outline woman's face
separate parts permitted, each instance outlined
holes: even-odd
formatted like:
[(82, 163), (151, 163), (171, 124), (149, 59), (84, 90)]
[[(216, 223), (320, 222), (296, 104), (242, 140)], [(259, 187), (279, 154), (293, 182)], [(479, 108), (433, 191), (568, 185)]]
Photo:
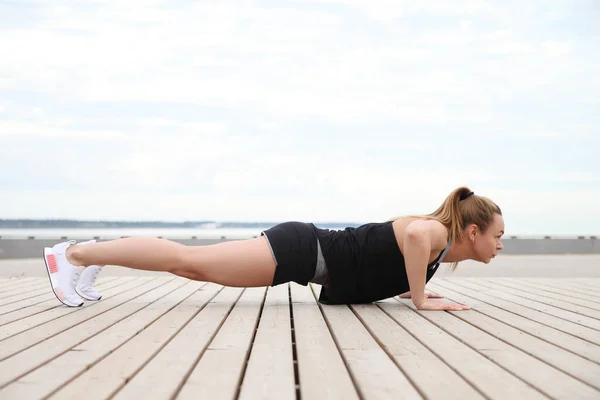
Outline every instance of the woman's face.
[(474, 251), (476, 261), (488, 263), (497, 255), (499, 251), (503, 249), (501, 238), (503, 236), (505, 227), (503, 217), (498, 214), (494, 214), (494, 218), (491, 224), (485, 232), (480, 231), (482, 230), (469, 231), (469, 238), (472, 239), (472, 244)]

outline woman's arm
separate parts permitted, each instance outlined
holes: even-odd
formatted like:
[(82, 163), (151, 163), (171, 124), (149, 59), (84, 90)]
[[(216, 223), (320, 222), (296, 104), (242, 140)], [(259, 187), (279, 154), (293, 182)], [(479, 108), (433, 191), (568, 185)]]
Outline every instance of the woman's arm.
[(410, 290), (412, 302), (418, 308), (425, 302), (426, 298), (424, 291), (425, 290), (426, 270), (429, 260), (432, 248), (432, 236), (435, 236), (432, 223), (438, 221), (425, 220), (418, 220), (412, 222), (405, 228), (403, 244), (406, 269)]
[(468, 309), (470, 307), (455, 303), (452, 303), (428, 299), (434, 297), (428, 295), (425, 291), (426, 271), (429, 260), (433, 254), (441, 251), (446, 247), (447, 241), (447, 230), (442, 224), (434, 220), (417, 220), (408, 225), (405, 229), (404, 236), (404, 252), (407, 275), (410, 289), (409, 293), (413, 303), (417, 309), (426, 310), (459, 310)]

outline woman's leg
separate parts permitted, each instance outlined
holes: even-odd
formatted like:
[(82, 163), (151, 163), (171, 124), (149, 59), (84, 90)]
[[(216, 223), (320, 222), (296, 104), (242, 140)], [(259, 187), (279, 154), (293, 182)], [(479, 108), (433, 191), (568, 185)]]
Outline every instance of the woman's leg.
[(165, 271), (191, 279), (216, 283), (227, 286), (242, 287), (271, 286), (273, 280), (276, 264), (266, 238), (263, 236), (252, 239), (231, 241), (202, 246), (186, 246), (169, 240), (154, 238), (127, 238), (85, 245), (72, 245), (67, 249), (66, 257), (71, 264), (80, 266), (97, 265), (117, 265), (137, 269), (156, 271)]

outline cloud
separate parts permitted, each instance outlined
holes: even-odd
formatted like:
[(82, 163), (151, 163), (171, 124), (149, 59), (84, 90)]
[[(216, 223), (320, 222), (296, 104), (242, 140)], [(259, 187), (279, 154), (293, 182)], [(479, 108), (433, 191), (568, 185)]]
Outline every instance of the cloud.
[[(597, 200), (595, 172), (600, 166), (592, 150), (598, 147), (598, 94), (600, 90), (600, 53), (597, 27), (586, 23), (586, 6), (566, 3), (467, 0), (426, 2), (341, 0), (337, 1), (237, 2), (133, 2), (97, 1), (91, 3), (38, 1), (0, 7), (9, 22), (0, 29), (0, 96), (0, 163), (1, 209), (14, 216), (44, 215), (49, 206), (53, 215), (159, 218), (374, 220), (435, 209), (445, 195), (458, 185), (469, 184), (478, 192), (497, 194), (511, 219), (506, 228), (567, 230), (564, 219), (552, 226), (543, 221), (549, 215), (571, 215), (571, 226), (584, 230), (592, 224), (584, 216), (590, 199)], [(50, 152), (57, 160), (50, 171), (41, 160)]]
[[(385, 119), (419, 124), (464, 122), (489, 122), (495, 118), (488, 106), (495, 100), (510, 101), (552, 81), (558, 74), (573, 74), (562, 68), (543, 68), (568, 52), (569, 42), (524, 40), (508, 29), (481, 33), (462, 21), (460, 30), (449, 26), (419, 32), (409, 40), (396, 40), (394, 36), (362, 37), (348, 32), (353, 16), (345, 13), (337, 14), (309, 8), (237, 6), (228, 3), (188, 5), (182, 9), (155, 9), (135, 3), (127, 6), (106, 2), (101, 9), (56, 7), (47, 9), (40, 31), (14, 31), (2, 52), (16, 55), (11, 73), (27, 76), (14, 84), (26, 82), (49, 91), (59, 90), (86, 101), (182, 101), (206, 106), (245, 107), (298, 117), (317, 116), (336, 123), (343, 121), (365, 122), (371, 119)], [(341, 2), (362, 12), (367, 16), (413, 14), (454, 16), (465, 14), (497, 18), (502, 9), (485, 2), (475, 1), (456, 7), (440, 1), (426, 6), (400, 2), (347, 2)], [(485, 54), (505, 57), (486, 61), (473, 77), (464, 74), (464, 67), (476, 56)], [(478, 110), (448, 109), (448, 103), (463, 98), (477, 101)], [(36, 51), (20, 54), (17, 43), (29, 43)], [(79, 29), (84, 33), (78, 37), (66, 33), (64, 29)], [(431, 66), (446, 62), (445, 71)], [(68, 79), (72, 85), (60, 84)]]
[(62, 128), (57, 126), (70, 124), (58, 124), (50, 122), (30, 122), (14, 120), (0, 120), (0, 136), (32, 136), (58, 138), (83, 139), (114, 139), (123, 138), (124, 134), (120, 132), (93, 130), (78, 130), (71, 128)]
[(167, 130), (177, 134), (199, 134), (213, 136), (226, 132), (227, 128), (227, 124), (220, 122), (202, 122), (196, 121), (192, 122), (188, 122), (176, 120), (170, 120), (162, 118), (137, 118), (132, 122), (140, 129), (148, 134), (148, 130)]
[[(475, 34), (468, 30), (430, 29), (409, 41), (383, 37), (362, 38), (354, 34), (342, 35), (342, 29), (348, 29), (351, 17), (307, 9), (282, 8), (236, 7), (229, 4), (192, 6), (187, 9), (155, 9), (137, 4), (122, 6), (107, 2), (102, 9), (51, 7), (44, 13), (40, 30), (14, 30), (7, 33), (13, 40), (3, 41), (2, 53), (14, 55), (6, 74), (23, 78), (14, 80), (14, 86), (35, 88), (53, 93), (61, 92), (88, 101), (183, 101), (201, 105), (244, 106), (295, 116), (319, 116), (334, 122), (351, 119), (365, 122), (370, 118), (383, 118), (414, 123), (470, 121), (490, 121), (489, 111), (482, 109), (468, 115), (462, 110), (447, 110), (447, 101), (466, 96), (485, 102), (489, 95), (507, 97), (507, 82), (515, 95), (530, 89), (532, 82), (529, 77), (515, 81), (524, 71), (514, 74), (519, 65), (509, 60), (501, 60), (489, 64), (479, 77), (488, 84), (476, 85), (462, 73), (462, 65), (449, 65), (445, 71), (422, 66), (453, 57), (453, 52), (469, 57), (475, 52), (516, 56), (525, 48), (531, 59), (540, 58), (539, 66), (546, 62), (536, 42), (522, 43), (507, 33)], [(377, 14), (391, 6), (387, 3), (349, 2), (369, 15)], [(439, 3), (434, 7), (416, 11), (445, 14), (455, 9)], [(473, 11), (486, 9), (474, 1), (469, 7)], [(77, 36), (67, 33), (69, 29), (79, 29), (83, 33)], [(400, 2), (394, 9), (413, 9)], [(19, 52), (25, 43), (34, 51)], [(134, 27), (136, 23), (147, 23), (146, 27)], [(124, 15), (132, 19), (125, 24)]]

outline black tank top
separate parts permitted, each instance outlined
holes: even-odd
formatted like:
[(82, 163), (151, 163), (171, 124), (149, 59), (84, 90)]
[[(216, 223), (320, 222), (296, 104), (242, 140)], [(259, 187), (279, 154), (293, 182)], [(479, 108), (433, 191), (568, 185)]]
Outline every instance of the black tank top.
[[(395, 237), (391, 221), (380, 223), (373, 223), (365, 224), (355, 228), (350, 227), (342, 230), (315, 229), (328, 269), (328, 281), (323, 287), (318, 301), (329, 304), (367, 303), (395, 296), (409, 291), (409, 286), (404, 257), (399, 247)], [(439, 267), (439, 263), (450, 247), (450, 242), (447, 247), (427, 268), (426, 283), (430, 280)]]

